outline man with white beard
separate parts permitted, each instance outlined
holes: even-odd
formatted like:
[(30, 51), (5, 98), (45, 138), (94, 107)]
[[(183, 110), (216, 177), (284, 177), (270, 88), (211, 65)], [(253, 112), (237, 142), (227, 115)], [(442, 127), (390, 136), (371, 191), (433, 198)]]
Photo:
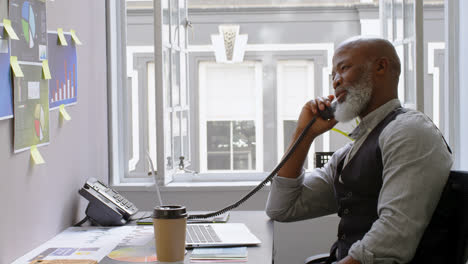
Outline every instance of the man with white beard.
[[(337, 213), (342, 218), (338, 227), (338, 237), (331, 249), (327, 263), (349, 264), (354, 263), (445, 263), (438, 255), (438, 249), (444, 238), (433, 228), (426, 228), (436, 207), (452, 166), (451, 152), (442, 135), (428, 117), (418, 111), (402, 108), (398, 99), (398, 83), (400, 72), (400, 62), (392, 44), (384, 39), (355, 37), (340, 44), (334, 53), (332, 78), (335, 95), (314, 99), (306, 103), (301, 111), (292, 143), (296, 140), (310, 120), (317, 119), (295, 151), (273, 180), (266, 210), (270, 218), (281, 222), (297, 221)], [(322, 168), (305, 173), (303, 166), (311, 144), (316, 137), (334, 127), (337, 122), (346, 122), (360, 116), (361, 122), (350, 135), (355, 140), (335, 152), (329, 162)], [(321, 119), (317, 113), (330, 106), (335, 97), (338, 102), (334, 118), (330, 120)]]

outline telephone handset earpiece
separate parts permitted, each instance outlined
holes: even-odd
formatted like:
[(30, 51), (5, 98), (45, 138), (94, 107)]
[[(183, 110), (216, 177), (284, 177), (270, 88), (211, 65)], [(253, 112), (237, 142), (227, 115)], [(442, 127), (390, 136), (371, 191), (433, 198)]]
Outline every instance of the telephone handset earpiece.
[[(205, 214), (191, 215), (188, 216), (188, 219), (201, 219), (208, 218), (221, 215), (236, 208), (242, 204), (257, 192), (261, 189), (269, 182), (270, 182), (290, 157), (304, 137), (309, 129), (316, 121), (316, 117), (314, 117), (306, 126), (292, 146), (280, 162), (270, 174), (269, 176), (265, 178), (262, 182), (243, 197), (239, 201), (224, 208), (215, 212)], [(323, 119), (328, 120), (334, 118), (334, 113), (336, 109), (337, 101), (335, 100), (331, 103), (331, 107), (327, 107), (324, 111), (319, 111), (319, 116)]]

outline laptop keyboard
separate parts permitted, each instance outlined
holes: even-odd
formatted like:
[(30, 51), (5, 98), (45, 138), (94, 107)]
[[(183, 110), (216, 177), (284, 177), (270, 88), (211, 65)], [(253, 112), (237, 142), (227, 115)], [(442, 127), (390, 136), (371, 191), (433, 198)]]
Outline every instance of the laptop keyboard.
[(217, 235), (212, 226), (208, 225), (187, 225), (186, 242), (187, 244), (196, 243), (210, 243), (221, 242), (220, 238)]

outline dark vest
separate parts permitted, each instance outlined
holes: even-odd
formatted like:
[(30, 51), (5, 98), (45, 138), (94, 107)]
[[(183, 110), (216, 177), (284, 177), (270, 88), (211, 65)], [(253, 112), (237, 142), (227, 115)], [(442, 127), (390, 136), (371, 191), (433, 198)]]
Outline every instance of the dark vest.
[[(341, 218), (338, 229), (338, 239), (332, 247), (332, 257), (336, 256), (338, 260), (346, 257), (352, 244), (361, 239), (370, 230), (373, 223), (378, 219), (377, 208), (379, 194), (381, 190), (383, 181), (382, 180), (383, 167), (381, 151), (379, 145), (379, 137), (384, 128), (400, 114), (405, 113), (406, 109), (397, 108), (386, 116), (369, 134), (365, 141), (360, 148), (343, 169), (344, 158), (340, 162), (337, 168), (337, 175), (334, 181), (335, 196), (338, 204), (338, 214)], [(415, 257), (411, 263), (423, 263), (421, 257), (421, 251), (428, 252), (429, 248), (421, 248), (421, 245), (431, 245), (431, 248), (440, 245), (437, 230), (426, 230)], [(438, 263), (432, 261), (428, 263)]]

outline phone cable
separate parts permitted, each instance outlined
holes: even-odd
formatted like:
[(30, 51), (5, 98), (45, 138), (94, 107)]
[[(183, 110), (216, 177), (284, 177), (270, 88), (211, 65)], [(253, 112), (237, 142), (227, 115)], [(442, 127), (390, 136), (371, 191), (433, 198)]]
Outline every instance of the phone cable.
[(76, 227), (79, 227), (90, 219), (88, 216), (85, 216), (82, 220), (72, 226)]
[(317, 117), (313, 117), (313, 118), (306, 126), (292, 146), (288, 151), (281, 161), (268, 176), (262, 182), (243, 197), (239, 201), (224, 208), (220, 210), (210, 213), (189, 215), (187, 219), (201, 219), (208, 218), (221, 215), (238, 207), (242, 204), (261, 189), (269, 182), (270, 182), (286, 162), (287, 162), (303, 139), (306, 135), (311, 126), (315, 123)]

